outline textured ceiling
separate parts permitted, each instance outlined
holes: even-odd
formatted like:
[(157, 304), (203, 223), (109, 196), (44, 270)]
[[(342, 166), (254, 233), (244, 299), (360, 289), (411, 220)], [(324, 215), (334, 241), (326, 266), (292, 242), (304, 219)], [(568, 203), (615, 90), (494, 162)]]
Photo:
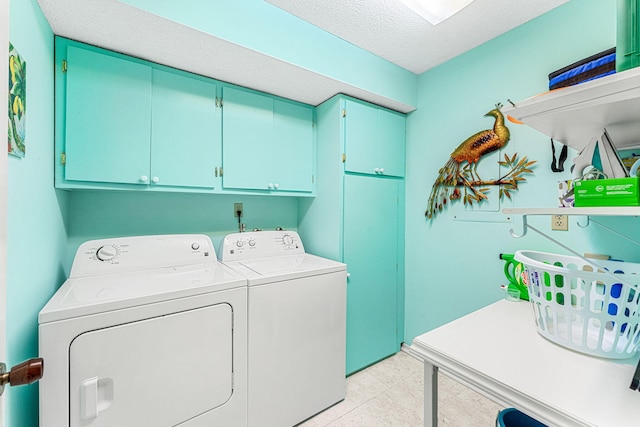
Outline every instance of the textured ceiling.
[[(412, 111), (416, 107), (377, 93), (239, 45), (113, 0), (37, 0), (55, 34), (141, 58), (316, 106), (337, 93), (343, 93), (402, 112)], [(266, 0), (339, 37), (408, 70), (419, 73), (466, 51), (563, 3), (568, 0), (476, 0), (457, 15), (435, 27), (425, 21), (408, 9), (398, 0)]]
[(270, 3), (320, 28), (408, 70), (419, 74), (520, 25), (568, 1), (564, 0), (476, 0), (457, 14), (436, 26), (430, 24), (398, 0), (265, 0)]

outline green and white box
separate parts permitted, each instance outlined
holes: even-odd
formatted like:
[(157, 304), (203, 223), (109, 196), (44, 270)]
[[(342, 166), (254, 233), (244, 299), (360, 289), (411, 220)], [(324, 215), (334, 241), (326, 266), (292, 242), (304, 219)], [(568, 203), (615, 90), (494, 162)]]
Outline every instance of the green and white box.
[(578, 180), (574, 182), (575, 202), (575, 207), (615, 206), (636, 206), (640, 205), (639, 189), (639, 177), (631, 177), (629, 178), (618, 178), (599, 180)]

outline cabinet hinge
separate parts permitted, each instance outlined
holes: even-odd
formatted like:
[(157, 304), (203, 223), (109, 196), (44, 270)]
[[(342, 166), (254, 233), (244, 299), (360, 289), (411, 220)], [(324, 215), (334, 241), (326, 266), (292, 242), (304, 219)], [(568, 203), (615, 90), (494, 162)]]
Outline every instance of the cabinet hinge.
[(223, 175), (223, 169), (221, 166), (219, 169), (219, 176), (222, 177)]
[(215, 167), (214, 169), (215, 173), (214, 171), (214, 175), (217, 179), (218, 175), (218, 167)]
[(343, 109), (342, 112), (342, 117), (346, 117), (347, 113), (346, 109)]
[(313, 178), (311, 180), (313, 185), (314, 181), (314, 177), (315, 178), (313, 174), (311, 178)]
[(343, 163), (346, 162), (346, 155), (344, 152), (342, 155), (342, 161)]
[(215, 103), (216, 107), (221, 108), (222, 108), (223, 104), (223, 102), (222, 98), (215, 97)]
[(66, 155), (65, 153), (61, 153), (61, 165), (66, 165)]
[(63, 73), (67, 71), (67, 60), (63, 60), (62, 63), (62, 71)]

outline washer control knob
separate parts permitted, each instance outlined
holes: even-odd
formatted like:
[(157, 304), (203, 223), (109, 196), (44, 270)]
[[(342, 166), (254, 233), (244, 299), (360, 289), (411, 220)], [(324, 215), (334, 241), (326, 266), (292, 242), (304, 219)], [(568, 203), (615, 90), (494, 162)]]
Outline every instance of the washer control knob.
[(195, 242), (191, 244), (191, 248), (194, 250), (198, 250), (200, 247), (199, 243)]
[(256, 245), (256, 241), (252, 239), (248, 241), (249, 245), (250, 246), (252, 247)]
[(244, 243), (240, 240), (239, 239), (236, 243), (236, 246), (239, 248), (243, 247)]
[(109, 261), (113, 259), (117, 256), (117, 250), (114, 246), (108, 245), (106, 245), (99, 248), (96, 253), (96, 257), (101, 261)]
[(288, 246), (290, 246), (292, 243), (293, 245), (293, 239), (290, 235), (286, 234), (283, 237), (283, 243)]

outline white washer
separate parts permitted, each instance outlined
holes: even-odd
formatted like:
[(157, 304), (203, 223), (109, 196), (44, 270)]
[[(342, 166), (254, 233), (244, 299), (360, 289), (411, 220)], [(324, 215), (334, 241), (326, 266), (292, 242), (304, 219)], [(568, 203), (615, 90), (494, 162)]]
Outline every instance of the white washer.
[(346, 387), (345, 375), (346, 339), (346, 265), (306, 253), (298, 233), (291, 231), (263, 231), (231, 234), (225, 237), (219, 256), (224, 263), (248, 278), (248, 425), (258, 427), (288, 427), (299, 423), (328, 407), (344, 399)]
[(40, 387), (40, 427), (187, 426), (246, 426), (246, 352), (246, 315), (247, 293), (246, 280), (217, 261), (211, 240), (206, 235), (168, 235), (119, 238), (89, 241), (79, 247), (68, 279), (39, 313), (39, 346), (46, 368)]

